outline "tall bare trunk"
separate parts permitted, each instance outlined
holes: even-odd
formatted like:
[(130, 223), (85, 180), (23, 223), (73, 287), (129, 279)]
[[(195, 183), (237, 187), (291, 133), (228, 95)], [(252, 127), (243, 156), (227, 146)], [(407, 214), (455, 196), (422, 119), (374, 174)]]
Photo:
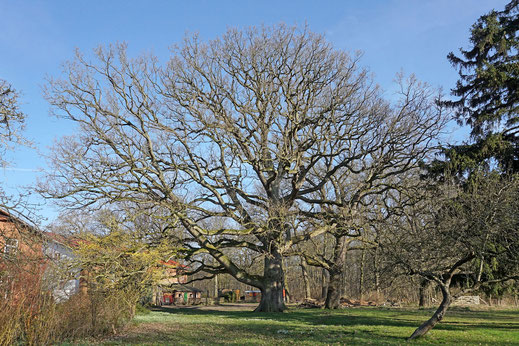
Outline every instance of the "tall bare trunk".
[(288, 304), (289, 302), (290, 304), (291, 292), (288, 287), (287, 278), (285, 274), (284, 277), (284, 285), (283, 283), (284, 291), (284, 302)]
[(375, 289), (377, 296), (377, 300), (380, 299), (380, 271), (379, 264), (380, 266), (379, 259), (378, 246), (377, 246), (374, 251), (373, 261), (374, 271)]
[(442, 293), (443, 297), (442, 301), (440, 305), (431, 318), (425, 322), (419, 327), (415, 330), (413, 334), (409, 338), (409, 340), (414, 339), (421, 337), (427, 333), (438, 323), (442, 320), (447, 310), (452, 302), (452, 297), (450, 293), (449, 284), (443, 284), (443, 282), (440, 286)]
[(218, 274), (215, 274), (214, 279), (214, 292), (215, 304), (219, 305), (218, 304), (220, 303), (219, 298), (219, 289)]
[(307, 267), (307, 265), (304, 259), (304, 258), (301, 257), (300, 261), (300, 265), (302, 272), (303, 283), (304, 285), (305, 299), (311, 299), (311, 291), (309, 277)]
[(362, 300), (364, 291), (363, 289), (364, 283), (364, 275), (365, 255), (365, 250), (364, 247), (361, 251), (361, 259), (360, 268), (359, 287), (359, 300)]
[[(321, 299), (326, 299), (328, 286), (327, 288), (327, 280), (329, 277), (329, 275), (328, 271), (324, 268), (322, 268), (321, 277)], [(323, 252), (323, 257), (326, 258), (327, 254), (327, 245), (326, 241), (322, 243), (324, 244)]]
[(322, 268), (321, 283), (321, 298), (324, 299), (325, 299), (327, 295), (328, 285), (328, 276), (329, 278), (328, 272), (326, 269)]
[(342, 290), (342, 275), (344, 270), (347, 248), (347, 244), (346, 237), (336, 237), (333, 255), (333, 265), (328, 272), (330, 276), (328, 286), (327, 294), (325, 304), (325, 308), (330, 309), (335, 309), (339, 307)]

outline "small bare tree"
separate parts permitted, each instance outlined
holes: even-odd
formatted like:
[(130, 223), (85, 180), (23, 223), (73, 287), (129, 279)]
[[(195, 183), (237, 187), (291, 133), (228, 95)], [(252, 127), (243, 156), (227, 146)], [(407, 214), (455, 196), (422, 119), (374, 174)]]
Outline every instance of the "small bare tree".
[[(437, 284), (441, 290), (443, 298), (441, 304), (430, 319), (424, 323), (411, 335), (410, 340), (424, 335), (442, 320), (452, 302), (459, 296), (476, 291), (482, 287), (519, 278), (519, 219), (517, 213), (519, 187), (517, 177), (504, 178), (492, 172), (479, 177), (472, 177), (472, 182), (464, 189), (451, 186), (442, 186), (438, 188), (424, 187), (422, 192), (416, 191), (413, 195), (399, 196), (393, 205), (404, 206), (401, 213), (393, 215), (388, 221), (382, 243), (385, 258), (406, 275), (416, 275)], [(456, 278), (462, 276), (464, 285), (459, 286), (455, 284)], [(484, 267), (493, 269), (485, 272)]]

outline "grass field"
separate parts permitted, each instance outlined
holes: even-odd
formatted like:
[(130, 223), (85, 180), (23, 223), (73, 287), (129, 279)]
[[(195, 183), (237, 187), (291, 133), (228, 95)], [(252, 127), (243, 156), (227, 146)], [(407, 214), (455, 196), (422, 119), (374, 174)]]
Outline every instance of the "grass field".
[[(363, 344), (386, 345), (407, 344), (406, 339), (421, 322), (430, 317), (433, 310), (366, 308), (354, 308), (332, 311), (313, 309), (293, 309), (281, 314), (256, 313), (239, 310), (252, 309), (252, 306), (241, 308), (231, 306), (212, 311), (207, 307), (193, 309), (181, 308), (165, 308), (137, 316), (132, 324), (118, 336), (102, 341), (101, 344), (110, 345), (136, 344), (171, 345), (215, 344), (260, 345), (298, 344), (303, 345), (348, 344)], [(411, 344), (432, 344), (519, 345), (519, 310), (496, 310), (476, 311), (460, 308), (454, 308), (448, 312), (445, 319), (423, 339), (411, 342)]]

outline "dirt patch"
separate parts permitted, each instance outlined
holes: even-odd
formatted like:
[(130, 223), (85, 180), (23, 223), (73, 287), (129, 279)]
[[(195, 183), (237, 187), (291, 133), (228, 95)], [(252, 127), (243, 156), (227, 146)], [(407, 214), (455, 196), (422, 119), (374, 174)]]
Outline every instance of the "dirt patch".
[(174, 324), (168, 323), (160, 323), (155, 322), (151, 323), (141, 323), (135, 326), (130, 327), (125, 331), (128, 333), (133, 333), (137, 334), (142, 333), (153, 333), (155, 332), (160, 333), (176, 331), (181, 329), (181, 325)]
[(183, 326), (177, 324), (153, 322), (151, 323), (141, 323), (137, 325), (130, 324), (118, 333), (109, 337), (99, 340), (102, 342), (122, 342), (126, 344), (146, 342), (148, 338), (154, 338), (152, 336), (173, 334), (179, 332)]

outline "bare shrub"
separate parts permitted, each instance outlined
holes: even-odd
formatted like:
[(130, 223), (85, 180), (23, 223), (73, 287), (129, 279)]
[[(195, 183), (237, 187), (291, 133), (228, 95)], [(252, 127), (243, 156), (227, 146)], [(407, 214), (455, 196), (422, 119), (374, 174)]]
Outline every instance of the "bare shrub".
[[(72, 340), (85, 337), (98, 336), (114, 333), (127, 322), (133, 318), (135, 311), (135, 304), (128, 303), (128, 298), (133, 293), (126, 290), (90, 291), (86, 296), (78, 294), (61, 303), (57, 303), (50, 293), (32, 285), (30, 281), (19, 278), (8, 283), (4, 281), (0, 286), (0, 293), (2, 297), (0, 303), (0, 346), (21, 343), (29, 345), (47, 345), (66, 340)], [(30, 288), (35, 288), (31, 292)]]

